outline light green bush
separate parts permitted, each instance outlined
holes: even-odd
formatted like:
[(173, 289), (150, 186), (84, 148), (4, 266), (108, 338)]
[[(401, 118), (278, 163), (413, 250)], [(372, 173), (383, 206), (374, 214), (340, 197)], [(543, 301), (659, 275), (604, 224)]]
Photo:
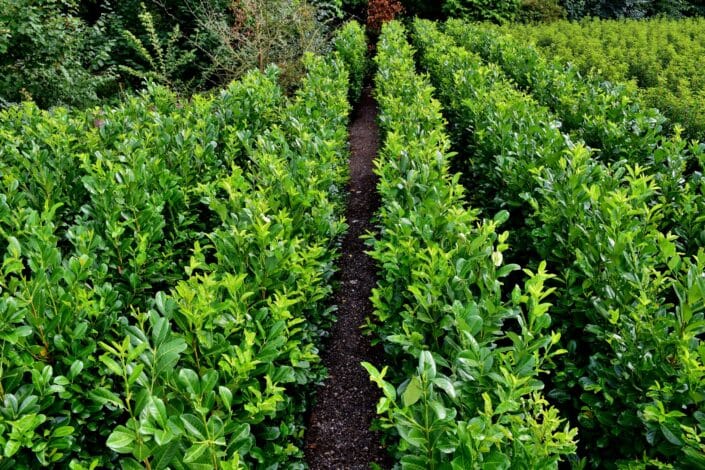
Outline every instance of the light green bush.
[(672, 126), (678, 123), (684, 126), (688, 137), (705, 138), (705, 70), (700, 61), (705, 54), (705, 20), (698, 18), (681, 20), (655, 19), (644, 21), (609, 21), (593, 19), (577, 23), (563, 22), (531, 26), (512, 25), (504, 30), (522, 40), (531, 40), (549, 56), (561, 58), (573, 64), (584, 74), (617, 82), (631, 82), (638, 86), (645, 103), (662, 111), (670, 120)]

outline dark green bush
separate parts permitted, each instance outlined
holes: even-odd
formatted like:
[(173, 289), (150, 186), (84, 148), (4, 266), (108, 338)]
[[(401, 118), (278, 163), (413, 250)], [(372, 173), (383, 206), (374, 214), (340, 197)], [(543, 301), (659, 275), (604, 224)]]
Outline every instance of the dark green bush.
[(450, 16), (470, 19), (475, 20), (487, 20), (497, 22), (513, 21), (516, 18), (521, 6), (521, 0), (502, 0), (498, 1), (486, 0), (446, 0), (443, 6), (443, 11)]
[(478, 20), (487, 20), (497, 22), (518, 19), (524, 21), (551, 21), (566, 17), (573, 20), (591, 16), (606, 18), (641, 18), (657, 15), (663, 15), (674, 17), (701, 15), (705, 14), (705, 2), (682, 0), (621, 0), (617, 1), (601, 0), (503, 0), (498, 2), (487, 0), (445, 0), (441, 1), (419, 0), (405, 0), (403, 4), (409, 14), (426, 18), (439, 19), (447, 16)]
[(416, 16), (433, 19), (440, 19), (445, 17), (442, 7), (444, 1), (413, 0), (404, 0), (402, 3), (407, 13), (411, 16)]
[(617, 1), (605, 0), (562, 0), (562, 4), (567, 11), (569, 19), (578, 19), (588, 16), (595, 16), (603, 18), (640, 18), (657, 15), (664, 15), (672, 17), (679, 17), (687, 15), (696, 15), (703, 14), (702, 1), (674, 0), (621, 0)]
[(327, 24), (335, 22), (343, 17), (343, 0), (309, 0), (309, 3), (317, 9), (317, 19), (321, 22)]
[(557, 0), (523, 0), (518, 17), (522, 22), (548, 22), (555, 21), (567, 18), (567, 11), (560, 5), (559, 5)]
[(590, 14), (604, 18), (644, 18), (647, 14), (651, 0), (621, 0), (617, 1), (603, 0), (589, 2), (592, 3)]
[(301, 59), (305, 52), (323, 52), (327, 47), (327, 35), (342, 16), (342, 0), (289, 1), (285, 0), (216, 0), (205, 2), (198, 0), (128, 0), (117, 2), (98, 2), (94, 0), (0, 0), (0, 106), (32, 98), (41, 108), (62, 105), (85, 107), (125, 90), (142, 88), (147, 79), (166, 85), (184, 94), (224, 85), (255, 67), (264, 70), (269, 63), (276, 63), (282, 71), (280, 78), (287, 87), (297, 82), (303, 74)]
[(60, 2), (48, 0), (0, 0), (0, 105), (32, 99), (42, 108), (58, 104), (83, 106), (97, 101), (103, 88), (116, 78), (114, 71), (110, 66), (110, 53), (115, 41), (105, 37), (105, 25), (100, 20), (91, 26), (77, 16), (77, 0)]

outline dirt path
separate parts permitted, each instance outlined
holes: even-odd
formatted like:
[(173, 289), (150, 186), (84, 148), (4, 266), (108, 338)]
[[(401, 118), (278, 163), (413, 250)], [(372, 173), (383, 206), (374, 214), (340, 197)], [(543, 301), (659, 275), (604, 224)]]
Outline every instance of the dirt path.
[(311, 412), (306, 440), (306, 457), (311, 469), (368, 469), (371, 461), (385, 468), (390, 467), (385, 449), (380, 446), (380, 435), (369, 430), (379, 396), (377, 387), (371, 383), (367, 373), (359, 364), (364, 360), (378, 365), (378, 354), (370, 345), (368, 339), (362, 336), (359, 327), (373, 310), (369, 298), (376, 281), (376, 268), (374, 262), (365, 253), (366, 247), (360, 236), (374, 229), (371, 219), (379, 205), (372, 162), (378, 150), (377, 105), (371, 95), (371, 91), (368, 87), (364, 92), (350, 128), (350, 140), (351, 146), (349, 194), (346, 218), (350, 227), (343, 242), (340, 263), (340, 286), (334, 297), (339, 319), (333, 328), (323, 359), (330, 376), (317, 392), (317, 403)]

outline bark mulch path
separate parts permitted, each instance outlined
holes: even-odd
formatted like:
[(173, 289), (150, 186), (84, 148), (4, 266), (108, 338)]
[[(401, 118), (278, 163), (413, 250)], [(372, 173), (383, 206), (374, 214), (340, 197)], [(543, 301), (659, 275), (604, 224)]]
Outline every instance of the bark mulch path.
[(305, 449), (306, 457), (311, 469), (369, 469), (372, 462), (389, 469), (389, 457), (380, 443), (380, 435), (369, 430), (379, 396), (377, 386), (370, 382), (368, 374), (360, 364), (363, 360), (378, 365), (381, 353), (370, 346), (369, 339), (361, 335), (360, 327), (373, 310), (369, 297), (376, 282), (376, 269), (374, 261), (365, 254), (366, 247), (360, 236), (374, 229), (371, 219), (380, 204), (376, 189), (376, 178), (372, 170), (379, 143), (378, 130), (376, 122), (377, 108), (370, 89), (366, 87), (349, 130), (351, 150), (347, 218), (350, 228), (343, 242), (339, 273), (340, 285), (334, 296), (338, 319), (332, 330), (322, 361), (328, 369), (329, 377), (317, 392), (317, 401), (310, 415)]

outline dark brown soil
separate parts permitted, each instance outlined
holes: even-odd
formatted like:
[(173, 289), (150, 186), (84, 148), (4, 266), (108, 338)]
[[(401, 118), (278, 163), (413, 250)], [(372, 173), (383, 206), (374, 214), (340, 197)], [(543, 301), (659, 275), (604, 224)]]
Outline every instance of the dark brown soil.
[(384, 468), (390, 468), (387, 453), (380, 443), (380, 434), (370, 431), (380, 393), (360, 363), (366, 361), (378, 365), (381, 354), (370, 346), (369, 340), (361, 334), (360, 327), (373, 309), (369, 298), (376, 281), (376, 268), (373, 260), (365, 254), (366, 247), (360, 237), (374, 228), (371, 219), (379, 204), (372, 161), (378, 150), (377, 105), (371, 95), (371, 91), (368, 87), (364, 92), (350, 128), (350, 181), (348, 187), (348, 204), (346, 216), (350, 228), (343, 242), (339, 270), (340, 285), (334, 297), (334, 302), (338, 307), (338, 320), (332, 330), (323, 359), (330, 375), (317, 392), (317, 401), (310, 414), (305, 453), (311, 469), (368, 469), (371, 463), (376, 463)]

